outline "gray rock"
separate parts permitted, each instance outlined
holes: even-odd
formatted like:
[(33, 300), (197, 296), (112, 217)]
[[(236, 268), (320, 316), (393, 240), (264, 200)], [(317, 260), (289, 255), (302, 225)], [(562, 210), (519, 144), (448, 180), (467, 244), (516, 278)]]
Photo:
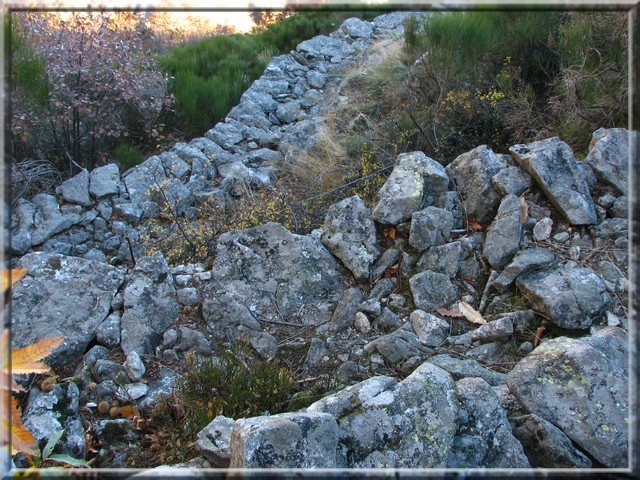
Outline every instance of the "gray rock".
[(133, 402), (145, 396), (149, 392), (149, 387), (144, 383), (128, 383), (117, 388), (116, 395), (119, 400), (125, 402)]
[(143, 214), (143, 210), (132, 203), (122, 203), (114, 206), (114, 213), (131, 225), (136, 226), (139, 224)]
[(409, 319), (411, 326), (421, 342), (430, 347), (437, 347), (443, 344), (448, 337), (450, 332), (450, 325), (442, 319), (436, 316), (421, 310), (414, 310), (410, 315)]
[(343, 22), (339, 29), (339, 31), (355, 39), (358, 38), (371, 38), (373, 34), (373, 26), (369, 22), (361, 20), (357, 18), (349, 18)]
[(614, 217), (625, 218), (625, 219), (629, 217), (629, 197), (625, 195), (617, 198), (611, 208), (611, 213)]
[(532, 180), (531, 176), (517, 167), (513, 166), (509, 166), (501, 170), (495, 175), (492, 178), (492, 185), (495, 191), (499, 193), (501, 196), (514, 195), (519, 196), (532, 185)]
[(477, 341), (483, 343), (491, 342), (498, 340), (503, 341), (509, 338), (514, 333), (513, 323), (509, 317), (503, 317), (499, 319), (479, 326), (474, 332), (472, 337), (472, 341)]
[(336, 455), (338, 444), (338, 426), (334, 417), (326, 413), (316, 412), (295, 412), (275, 415), (236, 420), (231, 433), (230, 453), (230, 468), (336, 468)]
[[(226, 123), (221, 122), (215, 125), (214, 128), (205, 133), (205, 137), (212, 140), (226, 150), (231, 151), (236, 144), (240, 143), (243, 139), (243, 133), (247, 127), (240, 123), (232, 120), (225, 122)], [(256, 81), (260, 82), (261, 80)]]
[(506, 380), (506, 375), (486, 368), (481, 364), (470, 358), (460, 357), (444, 354), (440, 354), (429, 357), (428, 361), (450, 373), (454, 380), (459, 380), (463, 378), (474, 377), (481, 378), (493, 387), (504, 384)]
[(483, 224), (491, 222), (500, 203), (500, 196), (494, 189), (492, 185), (492, 178), (502, 169), (508, 166), (506, 161), (500, 158), (486, 145), (482, 145), (458, 157), (446, 167), (446, 172), (456, 184), (463, 201), (468, 218), (473, 219)]
[(512, 260), (494, 281), (492, 285), (499, 292), (504, 293), (515, 281), (519, 275), (544, 268), (552, 264), (555, 259), (555, 254), (549, 250), (538, 248), (530, 248), (516, 253)]
[(39, 444), (44, 446), (51, 437), (62, 429), (66, 432), (56, 446), (54, 452), (69, 455), (76, 458), (83, 458), (86, 452), (86, 444), (84, 436), (84, 430), (79, 411), (79, 401), (80, 393), (78, 388), (74, 382), (68, 382), (64, 384), (56, 384), (50, 392), (43, 392), (35, 385), (29, 389), (29, 395), (23, 415), (23, 424), (32, 434)]
[(121, 385), (128, 383), (129, 379), (123, 366), (116, 362), (102, 358), (102, 359), (97, 359), (93, 367), (93, 374), (98, 382), (104, 382), (109, 380), (113, 382), (117, 385)]
[(514, 195), (509, 195), (502, 200), (496, 216), (492, 222), (487, 234), (483, 250), (483, 256), (493, 268), (499, 270), (506, 266), (513, 256), (518, 251), (522, 230), (522, 226), (520, 220), (520, 201), (518, 197)]
[(447, 275), (451, 278), (455, 277), (458, 271), (458, 267), (462, 252), (460, 242), (456, 241), (442, 245), (430, 247), (426, 250), (416, 265), (417, 271), (422, 271), (429, 270)]
[(62, 232), (80, 221), (80, 216), (76, 214), (61, 215), (57, 200), (54, 196), (42, 193), (34, 196), (32, 202), (37, 208), (34, 218), (33, 230), (31, 232), (31, 241), (33, 246), (40, 245), (57, 233)]
[(596, 223), (597, 219), (594, 204), (584, 177), (578, 168), (577, 163), (569, 146), (557, 137), (526, 144), (516, 145), (509, 149), (516, 159), (520, 166), (530, 174), (545, 193), (548, 198), (572, 225), (590, 225)]
[(389, 248), (382, 253), (374, 263), (372, 268), (371, 277), (371, 281), (374, 282), (378, 281), (384, 274), (386, 270), (399, 262), (401, 258), (401, 252), (394, 248)]
[(401, 325), (396, 314), (392, 312), (389, 308), (385, 307), (382, 311), (380, 315), (373, 321), (373, 327), (376, 331), (383, 332), (387, 332), (395, 330), (401, 326)]
[(450, 451), (447, 463), (447, 468), (529, 468), (530, 464), (519, 441), (514, 437), (506, 413), (502, 407), (497, 396), (486, 381), (480, 378), (465, 378), (456, 382), (459, 402), (458, 423), (458, 429)]
[(554, 268), (556, 269), (528, 273), (520, 275), (516, 281), (517, 287), (524, 293), (531, 303), (533, 309), (541, 313), (553, 323), (563, 328), (574, 329), (588, 329), (593, 322), (601, 318), (609, 303), (610, 299), (606, 292), (606, 287), (602, 279), (592, 270), (588, 268)]
[(570, 439), (559, 429), (549, 422), (535, 414), (530, 414), (512, 419), (514, 436), (520, 441), (533, 468), (592, 468), (592, 462), (582, 452), (575, 448)]
[(372, 211), (373, 219), (379, 223), (395, 225), (409, 219), (414, 212), (420, 210), (425, 194), (433, 194), (446, 191), (449, 183), (449, 178), (441, 165), (421, 152), (414, 152), (398, 155), (392, 172), (378, 193), (379, 200)]
[(458, 290), (447, 275), (431, 271), (425, 271), (412, 277), (409, 282), (415, 305), (421, 310), (432, 311), (440, 307), (447, 306), (457, 298), (458, 294)]
[(451, 213), (453, 217), (453, 228), (461, 228), (464, 226), (463, 217), (463, 205), (459, 194), (456, 191), (440, 192), (434, 196), (434, 200), (432, 206), (445, 209)]
[(99, 200), (107, 197), (119, 194), (120, 174), (118, 165), (113, 163), (93, 169), (90, 174), (89, 193)]
[(345, 41), (341, 39), (321, 35), (302, 42), (296, 48), (296, 52), (300, 53), (309, 60), (325, 60), (340, 59), (355, 53), (355, 50)]
[(169, 179), (166, 175), (161, 159), (157, 156), (152, 156), (139, 165), (131, 169), (124, 173), (123, 178), (124, 185), (132, 203), (140, 204), (148, 200), (151, 193), (158, 190), (159, 186)]
[(196, 446), (205, 457), (212, 463), (212, 467), (217, 468), (225, 468), (229, 467), (231, 454), (230, 450), (232, 429), (234, 424), (234, 420), (225, 416), (219, 415), (201, 431), (197, 435), (196, 442)]
[(320, 89), (324, 87), (326, 83), (327, 79), (326, 75), (314, 70), (307, 72), (307, 79), (309, 86), (313, 88)]
[(508, 375), (507, 382), (510, 389), (529, 411), (545, 419), (559, 428), (585, 451), (606, 467), (628, 468), (628, 450), (629, 409), (628, 400), (628, 339), (623, 330), (615, 327), (605, 327), (593, 336), (576, 339), (560, 337), (545, 341), (530, 354), (518, 363)]
[(369, 300), (374, 300), (379, 301), (391, 294), (395, 290), (397, 282), (396, 278), (383, 278), (376, 282), (376, 283), (369, 293)]
[(549, 239), (551, 235), (553, 226), (553, 222), (551, 218), (545, 217), (536, 223), (533, 229), (533, 236), (534, 240), (539, 241), (544, 241)]
[(113, 312), (96, 328), (96, 340), (103, 345), (110, 348), (115, 348), (119, 346), (121, 338), (120, 336), (121, 328), (120, 322), (121, 316), (121, 312)]
[(322, 362), (327, 353), (327, 350), (325, 342), (319, 338), (312, 338), (305, 360), (303, 367), (303, 371), (307, 375), (319, 366)]
[(382, 312), (382, 307), (380, 301), (376, 298), (372, 298), (362, 302), (359, 306), (359, 310), (362, 312), (373, 315), (378, 315)]
[(111, 300), (124, 281), (124, 273), (103, 263), (53, 254), (31, 253), (22, 257), (16, 267), (29, 270), (26, 276), (12, 287), (12, 340), (14, 347), (22, 347), (43, 339), (64, 336), (64, 341), (47, 359), (47, 364), (56, 367), (72, 363), (85, 352), (88, 345), (95, 337), (97, 328), (105, 319), (109, 312)]
[(22, 256), (25, 253), (32, 247), (31, 232), (34, 226), (36, 211), (36, 206), (24, 199), (18, 197), (13, 211), (12, 222), (16, 226), (12, 228), (11, 237), (11, 252)]
[(89, 172), (85, 169), (84, 169), (73, 177), (64, 181), (61, 185), (61, 189), (62, 197), (65, 201), (86, 207), (91, 206), (92, 202), (89, 195)]
[(106, 347), (99, 345), (95, 345), (84, 355), (83, 360), (84, 365), (89, 367), (93, 367), (96, 362), (101, 359), (104, 359), (108, 353), (108, 349)]
[(371, 331), (371, 326), (370, 322), (368, 318), (365, 314), (361, 312), (357, 312), (355, 316), (354, 323), (354, 327), (358, 332), (366, 334)]
[(392, 377), (374, 377), (349, 387), (332, 396), (326, 397), (307, 408), (308, 412), (326, 412), (337, 420), (341, 433), (339, 440), (337, 466), (352, 468), (444, 468), (455, 431), (458, 403), (454, 382), (448, 373), (426, 362), (400, 383)]
[(335, 333), (353, 325), (354, 319), (363, 298), (363, 292), (357, 288), (351, 288), (344, 291), (331, 318), (329, 325), (329, 331)]
[(370, 209), (364, 205), (359, 196), (353, 196), (331, 206), (326, 215), (321, 239), (326, 248), (334, 255), (339, 258), (342, 262), (354, 275), (357, 281), (361, 282), (369, 279), (372, 264), (379, 255), (376, 239), (376, 231)]
[[(497, 362), (502, 354), (502, 348), (500, 342), (491, 342), (475, 347), (471, 349), (466, 352), (467, 356), (473, 359), (483, 363), (489, 363), (489, 364)], [(473, 335), (470, 337), (473, 338)]]
[(198, 304), (199, 301), (197, 288), (192, 287), (177, 289), (176, 292), (178, 302), (182, 305), (191, 306)]
[(220, 236), (212, 269), (215, 277), (200, 291), (203, 302), (203, 314), (209, 330), (218, 338), (224, 340), (237, 338), (242, 331), (262, 332), (262, 326), (257, 319), (280, 320), (282, 316), (288, 321), (310, 324), (318, 324), (330, 318), (330, 310), (345, 289), (339, 265), (317, 238), (293, 235), (277, 223), (268, 223), (262, 226), (250, 229), (226, 233)]
[(139, 355), (136, 351), (131, 351), (127, 356), (123, 366), (129, 378), (133, 382), (139, 382), (143, 377), (146, 372), (146, 368)]
[(280, 152), (270, 149), (266, 148), (262, 148), (252, 152), (248, 154), (247, 158), (249, 163), (261, 163), (265, 162), (272, 163), (277, 163), (283, 161), (283, 156)]
[(124, 312), (121, 318), (121, 346), (126, 355), (135, 350), (140, 355), (147, 353), (151, 346), (160, 340), (162, 334), (176, 318), (180, 308), (171, 276), (166, 262), (162, 254), (158, 253), (151, 256), (139, 258), (124, 290)]
[(411, 224), (409, 242), (412, 247), (417, 250), (422, 251), (430, 247), (444, 244), (449, 239), (451, 230), (453, 229), (453, 215), (449, 211), (435, 207), (427, 207), (426, 209), (413, 213), (411, 217)]
[(380, 354), (394, 364), (399, 364), (415, 356), (421, 356), (429, 350), (428, 347), (424, 346), (418, 337), (413, 331), (409, 325), (405, 325), (391, 333), (378, 338), (370, 342), (364, 346), (364, 351), (370, 355), (376, 353)]
[(112, 419), (98, 420), (92, 425), (94, 434), (97, 441), (102, 445), (98, 457), (101, 465), (108, 465), (112, 468), (128, 468), (128, 457), (127, 452), (131, 445), (137, 445), (144, 434), (133, 429), (133, 424), (132, 420), (122, 418), (117, 419)]
[(584, 161), (593, 168), (594, 172), (598, 178), (609, 184), (614, 186), (621, 194), (628, 195), (628, 190), (629, 179), (628, 168), (629, 161), (628, 130), (621, 128), (616, 128), (608, 129), (600, 128), (593, 133), (589, 152)]
[(589, 229), (592, 236), (597, 238), (608, 239), (628, 238), (628, 219), (617, 218), (612, 218), (606, 219), (599, 224), (594, 226)]

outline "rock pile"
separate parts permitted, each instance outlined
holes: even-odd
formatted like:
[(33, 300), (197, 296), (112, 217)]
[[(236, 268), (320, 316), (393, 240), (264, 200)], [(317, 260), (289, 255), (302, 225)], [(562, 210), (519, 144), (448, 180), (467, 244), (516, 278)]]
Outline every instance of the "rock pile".
[[(629, 451), (627, 298), (628, 293), (627, 130), (597, 130), (585, 162), (576, 160), (569, 146), (557, 138), (512, 147), (509, 154), (497, 154), (484, 145), (462, 155), (445, 168), (421, 152), (401, 154), (371, 209), (356, 195), (330, 207), (323, 227), (304, 237), (273, 223), (220, 236), (212, 269), (197, 264), (169, 268), (161, 255), (139, 258), (132, 269), (106, 263), (105, 241), (124, 258), (136, 226), (158, 208), (146, 193), (156, 181), (185, 208), (218, 175), (224, 178), (217, 190), (226, 194), (236, 174), (249, 181), (270, 181), (265, 161), (304, 146), (302, 130), (312, 128), (320, 88), (332, 83), (337, 66), (380, 33), (400, 28), (402, 16), (390, 15), (368, 22), (348, 20), (336, 34), (306, 41), (288, 56), (277, 57), (228, 118), (203, 137), (152, 158), (120, 179), (112, 166), (77, 175), (60, 188), (65, 205), (46, 195), (18, 205), (13, 229), (14, 251), (21, 254), (43, 243), (41, 252), (24, 255), (16, 264), (29, 272), (13, 289), (13, 331), (16, 347), (62, 333), (66, 339), (49, 360), (59, 369), (71, 369), (75, 380), (45, 392), (33, 386), (25, 411), (25, 425), (38, 425), (38, 439), (46, 439), (64, 424), (69, 430), (60, 449), (76, 456), (87, 448), (78, 426), (82, 409), (91, 409), (99, 419), (91, 428), (105, 446), (99, 456), (105, 467), (127, 465), (117, 446), (142, 441), (131, 419), (99, 417), (98, 400), (115, 399), (144, 411), (170, 395), (177, 377), (167, 366), (192, 354), (216, 355), (219, 346), (244, 338), (265, 358), (283, 355), (294, 337), (304, 356), (302, 384), (310, 388), (317, 379), (336, 378), (340, 387), (306, 408), (282, 414), (243, 418), (216, 417), (198, 436), (199, 466), (326, 468), (492, 468), (627, 467)], [(183, 322), (185, 311), (195, 315), (197, 322)]]

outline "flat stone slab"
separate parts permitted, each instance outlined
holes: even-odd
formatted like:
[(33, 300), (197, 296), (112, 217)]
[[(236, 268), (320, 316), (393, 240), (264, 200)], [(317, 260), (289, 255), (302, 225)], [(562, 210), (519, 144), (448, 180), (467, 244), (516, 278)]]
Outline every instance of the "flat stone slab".
[(596, 176), (601, 180), (613, 186), (622, 194), (627, 195), (629, 178), (628, 168), (629, 160), (628, 130), (621, 128), (616, 128), (608, 129), (600, 128), (593, 133), (589, 153), (583, 162), (591, 166)]

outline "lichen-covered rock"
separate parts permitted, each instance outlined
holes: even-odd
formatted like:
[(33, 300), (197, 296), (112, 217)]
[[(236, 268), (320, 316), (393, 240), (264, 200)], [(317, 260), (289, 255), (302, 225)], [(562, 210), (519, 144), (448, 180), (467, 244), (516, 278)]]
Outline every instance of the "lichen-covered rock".
[(628, 170), (629, 159), (628, 130), (621, 128), (617, 128), (607, 129), (601, 128), (593, 132), (589, 152), (584, 161), (591, 167), (598, 178), (613, 186), (622, 194), (627, 196), (628, 192), (629, 177)]
[(440, 307), (448, 306), (457, 298), (458, 292), (457, 287), (453, 284), (448, 276), (444, 274), (431, 271), (425, 271), (410, 278), (410, 287), (415, 304), (419, 309), (427, 311), (432, 311)]
[(492, 178), (492, 185), (495, 191), (502, 195), (502, 196), (513, 195), (519, 196), (520, 195), (531, 186), (532, 182), (531, 176), (517, 167), (513, 166), (510, 166), (501, 170), (495, 175)]
[(36, 212), (36, 206), (30, 202), (22, 198), (17, 198), (13, 212), (11, 236), (11, 249), (12, 253), (21, 255), (25, 253), (32, 247), (31, 232), (34, 226), (34, 219)]
[(330, 319), (330, 310), (345, 289), (341, 268), (338, 263), (317, 238), (295, 235), (277, 223), (269, 223), (255, 228), (227, 233), (220, 236), (215, 260), (212, 267), (213, 279), (200, 291), (203, 302), (203, 314), (210, 331), (219, 339), (235, 339), (244, 331), (262, 332), (262, 326), (258, 319), (280, 320), (282, 315), (290, 322), (298, 322), (302, 324), (316, 324)]
[(321, 239), (326, 248), (334, 255), (339, 258), (346, 267), (353, 273), (356, 280), (360, 282), (368, 280), (371, 272), (371, 267), (379, 254), (376, 239), (376, 231), (370, 209), (364, 205), (360, 197), (356, 195), (341, 201), (331, 206), (326, 215)]
[(455, 277), (458, 271), (459, 263), (462, 253), (462, 248), (459, 240), (442, 245), (434, 246), (427, 248), (418, 262), (416, 266), (418, 271), (422, 271), (429, 270), (447, 275), (451, 278)]
[(522, 232), (522, 228), (520, 215), (520, 201), (518, 197), (514, 195), (509, 195), (501, 201), (497, 214), (490, 227), (487, 234), (483, 249), (483, 256), (494, 269), (502, 269), (511, 259), (518, 250)]
[(28, 270), (26, 276), (12, 287), (12, 347), (22, 347), (46, 338), (65, 337), (63, 342), (47, 360), (48, 364), (55, 367), (72, 363), (83, 355), (88, 345), (95, 337), (97, 329), (109, 313), (111, 301), (124, 281), (124, 272), (106, 264), (57, 254), (32, 253), (24, 256), (17, 264), (17, 268)]
[(93, 169), (90, 174), (89, 193), (99, 200), (119, 193), (120, 175), (119, 169), (117, 164), (107, 164), (107, 165)]
[(491, 222), (500, 203), (500, 196), (494, 189), (492, 185), (492, 178), (502, 169), (508, 167), (507, 162), (500, 158), (485, 144), (459, 156), (446, 167), (446, 172), (456, 184), (462, 198), (468, 218), (484, 224)]
[(40, 245), (56, 234), (62, 232), (72, 226), (80, 222), (80, 215), (75, 213), (63, 214), (60, 210), (57, 200), (54, 196), (44, 193), (35, 195), (32, 199), (32, 202), (37, 208), (34, 218), (33, 229), (31, 232), (31, 241), (33, 246)]
[(414, 331), (422, 343), (430, 347), (437, 347), (443, 344), (449, 335), (450, 329), (450, 325), (442, 319), (436, 316), (421, 310), (414, 310), (410, 315), (409, 320)]
[(418, 251), (422, 251), (430, 247), (444, 244), (449, 239), (451, 231), (453, 228), (453, 215), (447, 210), (435, 207), (427, 207), (426, 209), (413, 213), (411, 217), (411, 223), (409, 241), (410, 245)]
[(339, 434), (336, 419), (330, 414), (319, 412), (294, 412), (270, 416), (256, 417), (238, 420), (234, 423), (231, 435), (230, 452), (230, 468), (335, 468)]
[(549, 199), (569, 222), (573, 225), (590, 225), (597, 222), (594, 203), (591, 197), (587, 183), (575, 160), (573, 153), (568, 145), (557, 137), (531, 143), (512, 146), (509, 150), (513, 154), (520, 166), (531, 175)]
[(592, 336), (576, 339), (561, 337), (547, 340), (517, 364), (507, 377), (508, 387), (528, 410), (557, 426), (586, 452), (606, 467), (628, 468), (628, 434), (631, 417), (628, 402), (628, 340), (624, 331), (616, 327), (606, 327)]
[(469, 377), (476, 377), (481, 378), (493, 387), (504, 384), (506, 380), (506, 375), (502, 373), (490, 370), (471, 358), (459, 357), (446, 354), (440, 354), (429, 357), (428, 361), (450, 373), (455, 381)]
[(456, 382), (459, 403), (458, 422), (458, 429), (454, 438), (447, 462), (447, 468), (529, 468), (530, 466), (521, 444), (513, 435), (506, 413), (502, 407), (497, 396), (488, 383), (480, 378), (464, 378)]
[(569, 438), (556, 426), (535, 414), (530, 414), (512, 419), (514, 436), (520, 441), (533, 468), (592, 468), (592, 461), (575, 447)]
[(399, 364), (415, 356), (421, 356), (429, 350), (420, 340), (409, 324), (406, 324), (393, 332), (378, 338), (365, 345), (364, 350), (367, 354), (378, 353), (391, 362), (395, 364)]
[(151, 346), (160, 341), (162, 334), (171, 324), (175, 320), (180, 308), (172, 278), (169, 274), (169, 268), (162, 254), (159, 253), (138, 259), (124, 291), (124, 312), (121, 318), (121, 346), (126, 355), (135, 350), (140, 355), (147, 353)]
[(213, 468), (225, 468), (229, 467), (230, 461), (230, 452), (231, 436), (234, 420), (225, 416), (219, 415), (202, 430), (197, 434), (196, 445), (205, 457), (212, 462)]
[(531, 303), (534, 310), (540, 312), (553, 323), (563, 328), (574, 329), (588, 329), (592, 323), (602, 317), (610, 301), (604, 282), (594, 271), (588, 268), (568, 268), (564, 267), (521, 274), (516, 281), (516, 285), (527, 297)]
[(374, 377), (349, 387), (331, 396), (326, 397), (307, 408), (308, 412), (326, 412), (337, 420), (340, 430), (337, 466), (352, 468), (441, 468), (445, 466), (455, 431), (458, 406), (455, 384), (447, 372), (426, 362), (400, 383), (392, 377)]
[(62, 197), (65, 201), (86, 207), (91, 206), (92, 202), (89, 195), (89, 172), (85, 169), (84, 169), (73, 177), (64, 181), (60, 186)]
[(392, 172), (378, 193), (379, 200), (372, 211), (373, 219), (379, 223), (395, 225), (409, 219), (413, 213), (421, 209), (424, 197), (427, 193), (431, 195), (448, 190), (449, 178), (441, 165), (421, 152), (413, 152), (399, 155)]

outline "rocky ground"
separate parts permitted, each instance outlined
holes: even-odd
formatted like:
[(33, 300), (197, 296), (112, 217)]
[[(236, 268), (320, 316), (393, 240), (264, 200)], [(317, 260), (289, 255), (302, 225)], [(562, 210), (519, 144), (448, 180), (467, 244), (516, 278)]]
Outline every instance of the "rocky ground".
[[(562, 139), (553, 138), (496, 152), (481, 145), (445, 167), (420, 152), (400, 154), (372, 209), (356, 196), (339, 201), (328, 210), (323, 227), (305, 236), (292, 234), (276, 222), (219, 236), (211, 266), (192, 264), (170, 268), (161, 254), (132, 258), (127, 238), (135, 240), (136, 226), (156, 210), (146, 190), (160, 170), (185, 210), (207, 183), (229, 169), (260, 176), (246, 159), (265, 148), (253, 137), (235, 133), (254, 127), (228, 122), (217, 126), (213, 134), (150, 160), (122, 178), (112, 165), (73, 178), (60, 188), (61, 208), (55, 196), (39, 196), (16, 207), (12, 232), (18, 267), (29, 272), (12, 290), (12, 334), (15, 347), (63, 334), (65, 341), (48, 360), (60, 376), (52, 389), (33, 383), (24, 407), (24, 424), (43, 442), (59, 429), (66, 429), (58, 450), (76, 457), (94, 457), (94, 467), (128, 467), (135, 452), (149, 452), (149, 412), (168, 397), (194, 354), (215, 356), (240, 341), (248, 342), (262, 358), (283, 362), (311, 401), (294, 411), (241, 418), (216, 417), (198, 434), (187, 463), (169, 463), (197, 467), (385, 468), (622, 468), (628, 466), (630, 414), (628, 399), (628, 267), (628, 131), (621, 129), (597, 130), (585, 161), (578, 161)], [(315, 38), (267, 68), (294, 71), (290, 62), (300, 57), (307, 86), (320, 79), (310, 73), (331, 64), (358, 41), (367, 43), (391, 16), (377, 22), (348, 22), (337, 36)], [(288, 138), (285, 130), (306, 125), (297, 117), (284, 126), (284, 111), (296, 100), (291, 79), (281, 86), (291, 97), (271, 109), (282, 126), (264, 130)], [(196, 160), (214, 147), (235, 158), (215, 164)], [(313, 46), (334, 52), (329, 58), (309, 54)], [(287, 155), (272, 143), (269, 155)], [(253, 107), (265, 102), (250, 92)], [(233, 194), (218, 182), (217, 194)]]

